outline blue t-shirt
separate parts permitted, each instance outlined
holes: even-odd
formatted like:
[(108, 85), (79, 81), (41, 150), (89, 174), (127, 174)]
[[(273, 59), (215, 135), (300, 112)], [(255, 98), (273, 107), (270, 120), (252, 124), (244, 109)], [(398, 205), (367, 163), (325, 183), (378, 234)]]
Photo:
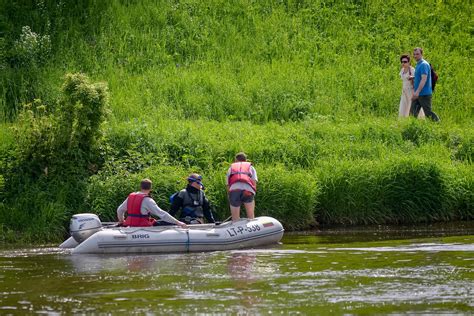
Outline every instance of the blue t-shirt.
[(423, 59), (422, 58), (419, 62), (418, 60), (415, 70), (414, 87), (415, 91), (417, 90), (421, 80), (421, 77), (424, 73), (427, 77), (427, 79), (423, 88), (418, 95), (423, 96), (432, 95), (432, 94), (431, 72), (429, 63)]

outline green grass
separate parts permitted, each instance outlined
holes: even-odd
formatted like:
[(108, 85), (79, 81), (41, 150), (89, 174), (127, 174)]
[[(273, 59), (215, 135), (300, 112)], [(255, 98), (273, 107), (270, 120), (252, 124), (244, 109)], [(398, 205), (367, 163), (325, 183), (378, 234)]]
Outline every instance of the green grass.
[[(29, 65), (23, 81), (17, 78), (25, 61), (6, 49), (5, 65), (8, 71), (2, 78), (13, 79), (2, 84), (3, 89), (14, 87), (15, 95), (1, 94), (4, 114), (11, 116), (16, 102), (31, 101), (25, 97), (34, 95), (46, 100), (55, 98), (54, 90), (46, 88), (60, 84), (59, 78), (67, 71), (83, 71), (95, 79), (110, 82), (112, 111), (118, 120), (154, 115), (158, 117), (187, 119), (204, 118), (215, 120), (248, 120), (255, 122), (298, 120), (305, 117), (324, 116), (357, 120), (371, 116), (396, 116), (401, 86), (398, 76), (399, 54), (412, 51), (414, 46), (424, 46), (426, 57), (435, 67), (440, 75), (433, 106), (444, 121), (469, 122), (473, 115), (472, 44), (470, 13), (473, 7), (467, 2), (439, 2), (431, 6), (416, 3), (409, 6), (401, 6), (395, 1), (334, 2), (330, 1), (305, 2), (267, 1), (258, 3), (214, 1), (204, 4), (198, 1), (160, 2), (142, 1), (131, 3), (93, 1), (89, 3), (56, 5), (47, 1), (45, 11), (35, 5), (4, 4), (6, 13), (12, 11), (12, 16), (4, 15), (6, 33), (5, 46), (18, 40), (22, 25), (29, 25), (36, 33), (51, 35), (51, 50), (46, 61), (39, 52), (28, 60)], [(35, 91), (24, 91), (30, 82), (35, 83)]]
[[(247, 153), (261, 175), (257, 200), (257, 213), (278, 217), (288, 229), (304, 229), (316, 224), (399, 223), (473, 218), (473, 80), (471, 3), (452, 1), (403, 5), (396, 1), (207, 1), (116, 1), (13, 3), (4, 1), (0, 6), (0, 117), (3, 122), (0, 129), (0, 228), (7, 237), (19, 231), (25, 240), (59, 240), (66, 230), (67, 218), (73, 212), (94, 211), (107, 220), (113, 220), (116, 207), (144, 176), (152, 177), (157, 186), (159, 206), (168, 207), (168, 196), (184, 185), (184, 177), (194, 170), (203, 173), (212, 201), (221, 220), (228, 215), (224, 181), (224, 174), (235, 153), (242, 150)], [(18, 184), (25, 192), (21, 194), (12, 186), (11, 169), (18, 157), (20, 145), (10, 127), (17, 127), (21, 105), (40, 98), (52, 111), (60, 106), (62, 78), (66, 72), (84, 72), (94, 81), (104, 81), (108, 84), (110, 113), (102, 126), (104, 137), (98, 140), (97, 157), (88, 159), (88, 177), (52, 181), (24, 174)], [(434, 65), (440, 77), (433, 99), (433, 109), (441, 118), (441, 123), (397, 119), (401, 84), (399, 77), (399, 54), (412, 51), (414, 46), (423, 46), (426, 58)], [(24, 25), (37, 34), (36, 40), (20, 41)]]

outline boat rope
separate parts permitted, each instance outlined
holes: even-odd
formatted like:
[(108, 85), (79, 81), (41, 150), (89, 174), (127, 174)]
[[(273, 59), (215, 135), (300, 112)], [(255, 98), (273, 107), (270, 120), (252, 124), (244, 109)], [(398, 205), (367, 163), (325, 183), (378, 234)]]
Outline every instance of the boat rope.
[(187, 237), (186, 248), (186, 252), (189, 252), (190, 243), (190, 239), (189, 230), (186, 230)]

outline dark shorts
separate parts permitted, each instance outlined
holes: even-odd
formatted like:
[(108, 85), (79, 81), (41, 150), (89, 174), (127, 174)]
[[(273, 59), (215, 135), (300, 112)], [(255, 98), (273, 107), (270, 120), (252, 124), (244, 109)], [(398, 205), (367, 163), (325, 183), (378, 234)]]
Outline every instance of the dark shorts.
[(242, 205), (242, 203), (249, 203), (253, 201), (254, 199), (254, 195), (252, 192), (244, 190), (234, 190), (229, 192), (229, 201), (231, 206), (238, 207)]

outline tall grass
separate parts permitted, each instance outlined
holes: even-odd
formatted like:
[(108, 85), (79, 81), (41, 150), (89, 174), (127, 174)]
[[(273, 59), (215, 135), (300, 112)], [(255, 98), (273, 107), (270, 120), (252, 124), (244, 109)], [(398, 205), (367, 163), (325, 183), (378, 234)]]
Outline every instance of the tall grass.
[[(470, 33), (468, 29), (460, 26), (470, 24), (470, 4), (461, 2), (438, 2), (433, 5), (416, 4), (404, 6), (395, 1), (364, 1), (356, 3), (349, 1), (284, 2), (267, 1), (254, 3), (215, 1), (203, 3), (196, 1), (143, 1), (131, 3), (94, 1), (56, 5), (54, 1), (22, 6), (7, 2), (3, 4), (5, 24), (8, 28), (4, 42), (5, 48), (19, 40), (22, 26), (28, 25), (40, 36), (49, 35), (51, 39), (51, 58), (44, 63), (38, 63), (39, 70), (33, 72), (39, 86), (32, 95), (45, 99), (53, 97), (46, 87), (59, 84), (57, 70), (85, 72), (100, 80), (107, 80), (110, 84), (113, 110), (118, 120), (154, 115), (167, 118), (229, 120), (249, 120), (256, 123), (271, 121), (295, 121), (308, 117), (326, 116), (356, 120), (370, 116), (396, 116), (401, 83), (398, 77), (398, 54), (411, 51), (414, 46), (424, 46), (428, 59), (441, 75), (433, 105), (444, 121), (467, 122), (472, 115), (473, 83)], [(22, 82), (7, 75), (2, 85), (1, 103), (7, 119), (14, 117), (18, 102), (25, 101), (24, 93), (17, 89), (19, 97), (10, 96), (7, 92)], [(3, 67), (14, 69), (13, 75), (23, 70), (15, 51), (6, 50)]]
[[(390, 120), (371, 120), (365, 124), (306, 121), (298, 123), (252, 125), (248, 122), (184, 121), (164, 121), (149, 123), (137, 122), (110, 124), (104, 132), (103, 154), (104, 166), (85, 183), (74, 183), (72, 188), (63, 188), (58, 191), (41, 191), (44, 185), (29, 183), (30, 195), (21, 197), (21, 208), (4, 212), (0, 222), (8, 229), (27, 231), (23, 236), (37, 236), (34, 228), (24, 224), (30, 216), (23, 208), (35, 209), (52, 223), (64, 223), (49, 231), (58, 238), (66, 231), (67, 215), (76, 212), (90, 211), (99, 214), (103, 220), (115, 220), (115, 209), (130, 192), (136, 190), (140, 179), (149, 176), (155, 183), (155, 199), (163, 209), (169, 209), (169, 196), (186, 185), (185, 177), (192, 172), (200, 172), (204, 177), (208, 196), (219, 219), (227, 218), (229, 212), (225, 186), (225, 173), (236, 152), (244, 150), (257, 168), (260, 180), (258, 189), (256, 214), (274, 216), (281, 220), (288, 229), (304, 229), (316, 224), (348, 224), (424, 222), (474, 218), (473, 199), (472, 131), (453, 126), (447, 131), (444, 126), (413, 120), (394, 122)], [(51, 201), (56, 201), (56, 218), (50, 218)], [(85, 201), (77, 201), (72, 198), (85, 196)], [(77, 195), (69, 196), (67, 192), (77, 191)]]
[[(115, 1), (81, 1), (0, 2), (0, 118), (3, 122), (0, 131), (0, 231), (10, 241), (19, 231), (25, 240), (59, 240), (66, 231), (67, 219), (72, 212), (94, 211), (105, 220), (114, 220), (117, 206), (144, 176), (151, 177), (155, 184), (157, 202), (166, 209), (169, 205), (168, 196), (183, 186), (185, 176), (194, 170), (203, 174), (208, 188), (207, 193), (221, 219), (228, 216), (224, 174), (235, 153), (244, 150), (259, 170), (260, 182), (257, 197), (257, 215), (277, 216), (288, 229), (304, 229), (316, 224), (399, 223), (473, 218), (473, 153), (474, 149), (473, 108), (472, 38), (469, 27), (471, 3), (455, 1), (401, 4), (397, 1), (232, 1)], [(108, 81), (111, 114), (104, 123), (94, 125), (93, 154), (86, 145), (65, 153), (58, 144), (43, 157), (47, 163), (59, 157), (64, 164), (59, 170), (82, 170), (74, 181), (46, 180), (40, 175), (24, 173), (13, 180), (12, 165), (24, 171), (31, 163), (23, 154), (38, 158), (34, 148), (49, 148), (48, 143), (72, 134), (60, 133), (26, 147), (25, 139), (11, 132), (21, 126), (20, 108), (34, 99), (52, 109), (61, 108), (65, 92), (60, 90), (65, 72), (84, 72), (95, 81)], [(424, 46), (425, 55), (440, 75), (432, 106), (442, 119), (441, 125), (429, 121), (397, 120), (401, 83), (399, 77), (399, 54), (412, 51), (414, 46)], [(87, 137), (87, 113), (82, 112), (70, 125), (66, 114), (61, 120), (64, 129), (82, 126)], [(101, 112), (92, 110), (89, 114), (94, 117)]]

